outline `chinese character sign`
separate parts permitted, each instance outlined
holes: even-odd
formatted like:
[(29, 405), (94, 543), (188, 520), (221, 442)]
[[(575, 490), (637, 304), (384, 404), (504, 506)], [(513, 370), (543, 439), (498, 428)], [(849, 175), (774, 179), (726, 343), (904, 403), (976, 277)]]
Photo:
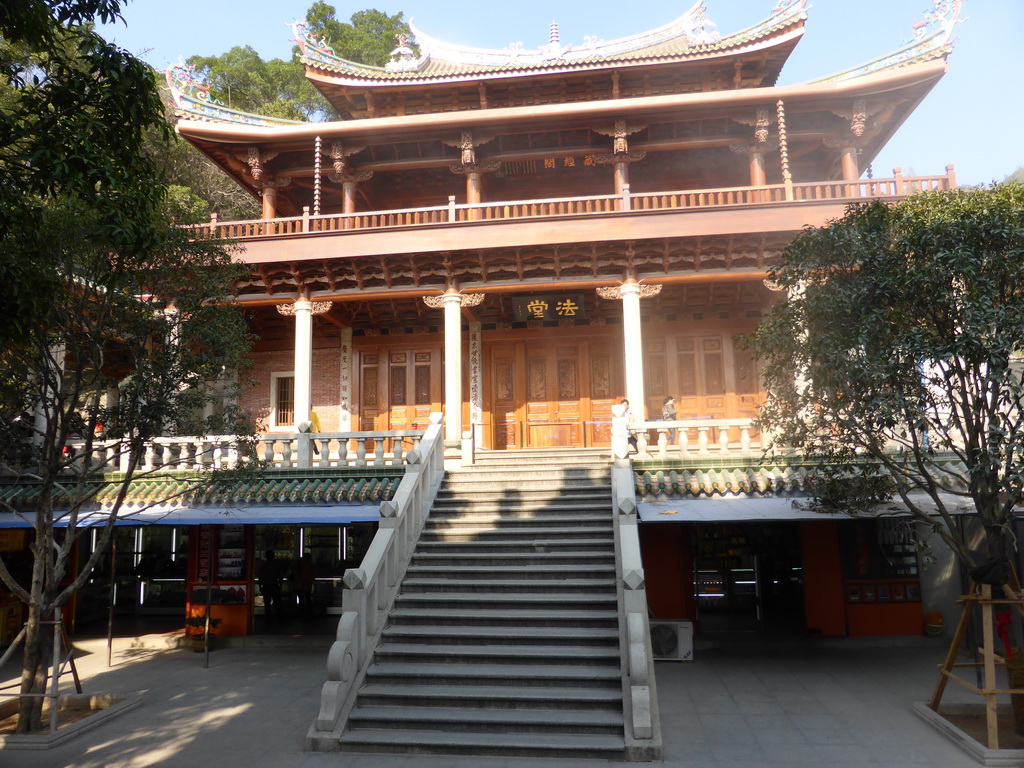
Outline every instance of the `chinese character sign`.
[(557, 294), (553, 295), (529, 296), (514, 297), (513, 302), (516, 321), (574, 319), (584, 318), (584, 299), (582, 294)]

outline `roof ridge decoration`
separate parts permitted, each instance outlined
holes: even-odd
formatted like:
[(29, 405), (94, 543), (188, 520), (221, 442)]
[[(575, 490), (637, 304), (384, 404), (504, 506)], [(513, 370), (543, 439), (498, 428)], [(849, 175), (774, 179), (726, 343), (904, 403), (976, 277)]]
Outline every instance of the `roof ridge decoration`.
[(953, 35), (956, 25), (966, 20), (959, 18), (964, 0), (931, 0), (933, 8), (925, 12), (921, 22), (915, 18), (912, 27), (912, 38), (904, 43), (896, 50), (865, 63), (826, 77), (807, 82), (821, 84), (838, 82), (864, 76), (881, 70), (898, 68), (930, 60), (950, 53), (954, 39)]
[(210, 94), (210, 86), (202, 81), (194, 66), (190, 65), (180, 59), (177, 63), (164, 70), (167, 85), (175, 106), (175, 111), (178, 116), (190, 119), (211, 122), (232, 123), (256, 126), (290, 125), (303, 124), (299, 121), (264, 116), (246, 112), (225, 105)]
[[(305, 20), (291, 24), (303, 59), (313, 65), (320, 65), (328, 69), (358, 73), (414, 73), (423, 71), (432, 62), (440, 61), (452, 65), (501, 69), (538, 67), (579, 63), (603, 59), (613, 59), (674, 41), (682, 43), (684, 48), (705, 51), (727, 46), (736, 38), (755, 36), (790, 18), (805, 13), (806, 0), (777, 0), (768, 18), (748, 28), (723, 37), (709, 18), (704, 0), (697, 0), (690, 8), (677, 18), (655, 29), (605, 42), (594, 35), (585, 36), (583, 45), (561, 44), (556, 21), (551, 24), (548, 43), (536, 49), (524, 49), (522, 42), (514, 42), (502, 49), (488, 49), (454, 45), (434, 37), (417, 28), (410, 18), (409, 25), (413, 36), (401, 35), (390, 62), (382, 68), (341, 59), (322, 38), (310, 31)], [(419, 55), (412, 49), (418, 45)]]

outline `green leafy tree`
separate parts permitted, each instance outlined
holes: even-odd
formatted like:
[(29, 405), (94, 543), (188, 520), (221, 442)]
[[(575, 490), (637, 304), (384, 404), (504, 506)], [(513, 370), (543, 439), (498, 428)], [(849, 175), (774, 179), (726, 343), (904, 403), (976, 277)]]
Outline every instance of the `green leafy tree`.
[(392, 16), (375, 9), (367, 9), (353, 13), (349, 22), (337, 21), (335, 7), (327, 3), (317, 1), (307, 10), (306, 18), (310, 31), (323, 37), (339, 57), (356, 62), (381, 67), (388, 63), (391, 51), (397, 46), (398, 34), (411, 32), (401, 12)]
[[(83, 585), (109, 543), (115, 520), (133, 514), (123, 507), (131, 482), (166, 470), (171, 457), (158, 452), (155, 463), (140, 464), (149, 440), (156, 436), (246, 432), (232, 408), (223, 408), (223, 393), (237, 386), (236, 374), (251, 343), (242, 315), (227, 300), (239, 272), (224, 244), (206, 239), (189, 240), (189, 233), (155, 214), (151, 248), (137, 254), (119, 252), (103, 233), (101, 214), (75, 198), (51, 199), (40, 218), (40, 235), (49, 243), (47, 257), (59, 279), (51, 288), (51, 301), (25, 336), (0, 348), (0, 471), (33, 490), (33, 501), (30, 509), (0, 503), (0, 508), (23, 517), (33, 530), (31, 572), (18, 572), (0, 556), (0, 581), (28, 606), (18, 730), (26, 733), (39, 725), (42, 698), (27, 696), (44, 692), (48, 639), (42, 622), (70, 600)], [(214, 482), (214, 474), (198, 472), (174, 478), (187, 487), (162, 492), (160, 502)], [(9, 233), (0, 246), (20, 262), (31, 262), (37, 253), (15, 233)], [(81, 535), (98, 529), (98, 544), (77, 572), (70, 569)], [(114, 501), (100, 505), (99, 493), (110, 494), (113, 484)], [(221, 406), (214, 417), (202, 417), (207, 405)]]
[[(167, 131), (152, 72), (145, 64), (95, 34), (91, 22), (97, 18), (107, 23), (118, 18), (122, 0), (11, 0), (0, 8), (0, 239), (14, 232), (37, 248), (37, 254), (45, 253), (45, 243), (37, 241), (45, 199), (57, 195), (81, 200), (97, 213), (96, 226), (122, 253), (143, 251), (154, 242), (148, 213), (158, 206), (161, 194), (152, 165), (140, 150), (147, 131)], [(24, 334), (49, 301), (55, 278), (44, 257), (16, 262), (7, 251), (0, 253), (0, 342)]]
[[(969, 567), (1004, 559), (1011, 550), (1010, 520), (1024, 493), (1024, 391), (1020, 354), (1024, 347), (1024, 184), (1007, 185), (916, 195), (891, 206), (880, 202), (851, 206), (844, 217), (822, 228), (804, 231), (786, 250), (769, 278), (788, 293), (786, 299), (773, 308), (750, 340), (763, 359), (767, 398), (760, 420), (778, 448), (790, 447), (818, 465), (817, 506), (822, 510), (861, 509), (898, 498), (919, 522), (939, 534)], [(967, 506), (985, 530), (985, 552), (972, 551), (952, 517), (957, 505)]]
[(306, 79), (303, 67), (296, 59), (289, 61), (278, 59), (264, 61), (252, 47), (235, 47), (220, 56), (192, 56), (187, 60), (205, 80), (210, 87), (212, 95), (229, 107), (243, 111), (273, 117), (295, 120), (312, 120), (334, 115), (326, 101)]

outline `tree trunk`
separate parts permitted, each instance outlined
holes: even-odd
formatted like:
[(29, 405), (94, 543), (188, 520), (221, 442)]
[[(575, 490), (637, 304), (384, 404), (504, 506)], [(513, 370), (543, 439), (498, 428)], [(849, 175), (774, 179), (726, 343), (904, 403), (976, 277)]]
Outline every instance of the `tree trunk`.
[(38, 607), (30, 605), (26, 631), (20, 692), (23, 695), (19, 703), (19, 713), (16, 733), (28, 733), (39, 730), (42, 725), (42, 709), (44, 700), (42, 696), (29, 696), (23, 694), (45, 694), (47, 678), (44, 649), (48, 634), (40, 622), (41, 618)]

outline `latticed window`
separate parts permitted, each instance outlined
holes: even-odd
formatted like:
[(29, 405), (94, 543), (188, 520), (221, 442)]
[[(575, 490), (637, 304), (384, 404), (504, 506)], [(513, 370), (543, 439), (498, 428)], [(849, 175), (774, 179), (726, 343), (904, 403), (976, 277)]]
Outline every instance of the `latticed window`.
[(276, 426), (283, 426), (294, 425), (295, 421), (294, 405), (295, 384), (294, 375), (282, 376), (275, 377), (274, 398), (274, 422)]

